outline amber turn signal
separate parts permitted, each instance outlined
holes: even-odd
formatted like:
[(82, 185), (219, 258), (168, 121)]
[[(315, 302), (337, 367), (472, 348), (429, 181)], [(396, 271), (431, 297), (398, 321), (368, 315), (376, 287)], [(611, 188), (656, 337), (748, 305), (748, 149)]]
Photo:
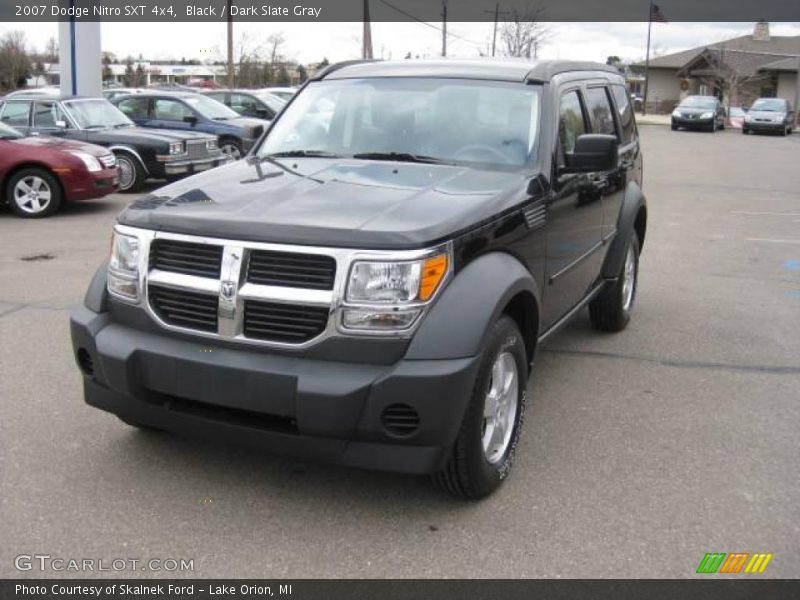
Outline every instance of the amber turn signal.
[(445, 253), (426, 259), (423, 263), (421, 280), (419, 294), (419, 299), (423, 301), (429, 300), (434, 294), (448, 270), (448, 257)]

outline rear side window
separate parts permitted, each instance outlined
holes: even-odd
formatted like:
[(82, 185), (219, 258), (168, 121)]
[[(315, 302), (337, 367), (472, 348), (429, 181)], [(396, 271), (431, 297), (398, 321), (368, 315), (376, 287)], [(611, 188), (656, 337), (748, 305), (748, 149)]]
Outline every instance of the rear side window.
[(154, 105), (154, 119), (173, 121), (183, 121), (184, 117), (190, 117), (194, 116), (192, 111), (182, 103), (178, 101), (170, 99), (156, 99)]
[(632, 109), (630, 103), (627, 91), (625, 87), (615, 85), (610, 88), (614, 96), (615, 102), (617, 108), (619, 121), (621, 130), (621, 144), (626, 144), (631, 142), (634, 138), (635, 128)]
[(581, 135), (587, 132), (585, 122), (581, 99), (578, 91), (574, 90), (566, 93), (561, 98), (559, 108), (559, 143), (562, 154), (571, 154), (574, 150), (576, 140)]
[(587, 89), (587, 108), (592, 120), (594, 133), (613, 135), (616, 136), (616, 132), (612, 110), (608, 95), (604, 87), (595, 87)]
[(30, 101), (7, 101), (0, 114), (0, 120), (7, 125), (16, 126), (28, 126), (28, 119), (31, 103)]

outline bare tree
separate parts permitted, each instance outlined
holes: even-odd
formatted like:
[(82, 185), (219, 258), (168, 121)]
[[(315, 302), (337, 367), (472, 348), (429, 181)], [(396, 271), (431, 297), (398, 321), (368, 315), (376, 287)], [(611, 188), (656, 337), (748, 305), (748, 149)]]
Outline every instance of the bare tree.
[(505, 55), (513, 57), (536, 58), (540, 47), (544, 43), (549, 32), (541, 20), (544, 10), (537, 2), (532, 2), (522, 9), (515, 7), (507, 12), (506, 20), (500, 30), (501, 46)]
[(749, 85), (765, 81), (769, 77), (756, 69), (761, 62), (753, 62), (753, 57), (748, 53), (729, 50), (723, 46), (716, 49), (708, 49), (705, 58), (707, 68), (700, 77), (701, 81), (712, 89), (717, 88), (721, 93), (728, 115), (732, 106), (748, 104), (757, 97), (758, 92), (752, 92), (745, 97), (745, 91)]
[(51, 63), (58, 62), (59, 54), (59, 46), (56, 38), (51, 36), (48, 40), (45, 49), (45, 60)]
[(6, 32), (0, 39), (0, 89), (14, 89), (24, 86), (27, 78), (31, 75), (33, 65), (27, 50), (24, 32), (17, 30)]
[(282, 47), (286, 41), (285, 35), (281, 31), (270, 35), (267, 39), (267, 63), (264, 69), (267, 79), (267, 85), (273, 85), (277, 80), (281, 64), (284, 60), (282, 53)]

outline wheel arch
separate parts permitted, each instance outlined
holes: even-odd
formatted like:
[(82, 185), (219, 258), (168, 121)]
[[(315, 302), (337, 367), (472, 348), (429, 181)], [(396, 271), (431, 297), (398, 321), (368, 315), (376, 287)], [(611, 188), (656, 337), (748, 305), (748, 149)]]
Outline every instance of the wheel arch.
[(493, 251), (477, 257), (459, 271), (430, 310), (410, 343), (406, 358), (424, 360), (474, 357), (481, 351), (485, 338), (495, 321), (505, 313), (516, 322), (522, 334), (529, 360), (533, 359), (538, 338), (540, 295), (539, 288), (531, 273), (520, 260), (508, 253), (500, 251)]
[(27, 160), (16, 165), (7, 171), (5, 175), (0, 182), (0, 192), (2, 195), (2, 201), (7, 201), (6, 192), (7, 194), (7, 187), (13, 176), (23, 170), (30, 168), (36, 168), (44, 170), (54, 178), (58, 184), (61, 198), (65, 200), (69, 200), (66, 187), (60, 176), (47, 164), (37, 161), (29, 161)]
[(150, 175), (149, 169), (147, 167), (144, 161), (139, 153), (136, 149), (129, 146), (121, 145), (112, 145), (107, 148), (114, 153), (121, 152), (129, 154), (135, 158), (142, 168), (146, 176)]
[(617, 233), (607, 254), (602, 272), (603, 277), (607, 279), (615, 279), (621, 270), (627, 247), (628, 239), (632, 233), (636, 233), (639, 239), (640, 251), (643, 248), (647, 223), (647, 206), (645, 196), (637, 183), (631, 181), (628, 185), (617, 222)]

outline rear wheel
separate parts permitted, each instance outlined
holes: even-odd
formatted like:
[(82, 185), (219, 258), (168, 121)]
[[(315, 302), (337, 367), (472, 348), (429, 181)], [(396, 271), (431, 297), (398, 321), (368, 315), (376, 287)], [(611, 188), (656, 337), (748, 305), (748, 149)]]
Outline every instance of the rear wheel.
[(61, 202), (61, 189), (58, 180), (49, 172), (40, 168), (28, 168), (20, 171), (12, 176), (7, 185), (6, 192), (6, 199), (11, 208), (18, 216), (26, 218), (42, 218), (54, 214), (58, 209)]
[(144, 171), (137, 159), (131, 155), (125, 152), (117, 152), (115, 154), (117, 161), (119, 176), (119, 192), (136, 192), (140, 190), (143, 185), (145, 177)]
[(603, 331), (615, 332), (623, 330), (628, 325), (635, 301), (638, 279), (639, 245), (637, 234), (633, 233), (630, 238), (621, 271), (615, 283), (603, 291), (589, 305), (591, 321), (596, 329)]
[(222, 154), (233, 160), (237, 160), (241, 158), (243, 154), (241, 143), (236, 140), (228, 138), (221, 141), (220, 143), (220, 147)]
[(525, 410), (526, 392), (527, 357), (522, 337), (514, 321), (509, 316), (503, 316), (494, 325), (486, 341), (471, 398), (452, 452), (444, 468), (433, 476), (437, 486), (455, 496), (476, 499), (488, 496), (500, 486), (510, 472)]

